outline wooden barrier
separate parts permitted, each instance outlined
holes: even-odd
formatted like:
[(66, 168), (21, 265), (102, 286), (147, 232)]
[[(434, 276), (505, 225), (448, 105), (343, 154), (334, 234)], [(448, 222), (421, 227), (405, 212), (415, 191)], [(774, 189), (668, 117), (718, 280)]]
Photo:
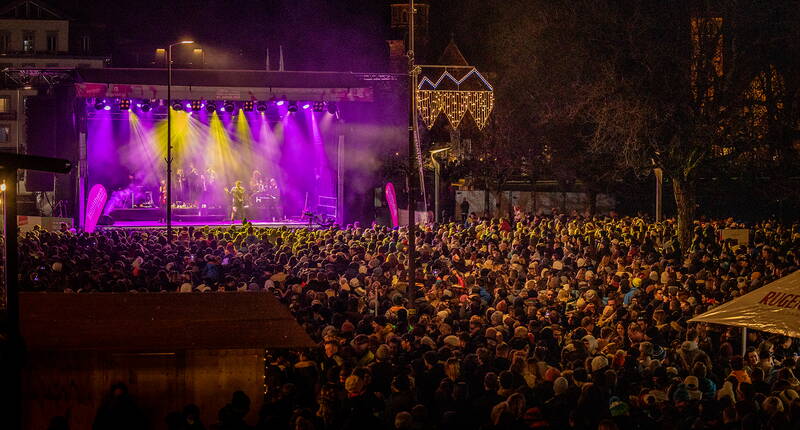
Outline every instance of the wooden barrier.
[(269, 293), (71, 294), (25, 293), (21, 295), (22, 330), (29, 352), (23, 376), (23, 400), (24, 428), (46, 428), (53, 416), (68, 416), (70, 428), (91, 428), (97, 410), (112, 384), (119, 382), (126, 384), (148, 421), (148, 428), (165, 429), (165, 416), (191, 402), (199, 406), (203, 422), (207, 425), (217, 422), (218, 410), (229, 402), (234, 391), (243, 390), (252, 401), (248, 422), (255, 423), (263, 400), (264, 348), (291, 348), (316, 346), (283, 306)]

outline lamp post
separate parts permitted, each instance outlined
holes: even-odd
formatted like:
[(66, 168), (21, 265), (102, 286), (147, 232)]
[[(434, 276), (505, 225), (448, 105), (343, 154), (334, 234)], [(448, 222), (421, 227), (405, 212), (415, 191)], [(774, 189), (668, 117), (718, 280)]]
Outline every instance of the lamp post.
[(166, 179), (166, 205), (167, 241), (171, 244), (172, 236), (172, 146), (171, 121), (172, 101), (171, 97), (172, 75), (172, 47), (183, 44), (192, 44), (195, 42), (190, 40), (185, 40), (168, 45), (167, 60), (168, 75), (167, 96), (167, 132)]
[(434, 186), (434, 206), (435, 212), (434, 219), (437, 224), (441, 221), (440, 218), (440, 208), (439, 204), (440, 196), (440, 175), (441, 165), (436, 159), (435, 154), (442, 153), (448, 151), (451, 147), (446, 147), (431, 149), (430, 152), (431, 159), (434, 166), (435, 177)]
[(409, 300), (409, 306), (413, 309), (416, 296), (416, 284), (415, 280), (416, 270), (415, 264), (416, 252), (415, 238), (416, 234), (416, 196), (417, 178), (416, 171), (417, 167), (416, 160), (417, 153), (416, 148), (416, 126), (417, 104), (416, 100), (417, 80), (417, 68), (414, 57), (414, 46), (415, 30), (414, 26), (415, 10), (414, 0), (410, 0), (408, 18), (408, 48), (409, 100), (408, 137), (408, 171), (407, 175), (408, 199), (408, 265), (407, 269), (408, 281), (407, 296)]
[(656, 180), (655, 211), (655, 218), (656, 222), (661, 222), (663, 217), (662, 199), (663, 189), (663, 170), (657, 167), (653, 169)]

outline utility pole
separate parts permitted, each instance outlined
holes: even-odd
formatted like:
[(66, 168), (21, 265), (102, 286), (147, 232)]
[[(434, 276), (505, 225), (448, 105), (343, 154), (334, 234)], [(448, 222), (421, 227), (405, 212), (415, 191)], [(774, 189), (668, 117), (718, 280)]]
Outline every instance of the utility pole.
[(408, 282), (407, 295), (409, 299), (409, 306), (413, 308), (416, 295), (416, 285), (415, 278), (416, 270), (415, 263), (416, 251), (415, 247), (416, 225), (415, 215), (416, 209), (416, 193), (417, 181), (416, 174), (417, 170), (416, 161), (417, 154), (416, 147), (416, 114), (417, 108), (416, 97), (417, 73), (414, 55), (414, 27), (415, 7), (414, 0), (410, 0), (408, 17), (408, 54), (409, 78), (408, 82), (409, 92), (408, 154), (408, 171), (407, 176), (408, 202)]
[(663, 188), (663, 172), (661, 168), (654, 168), (654, 173), (656, 180), (655, 208), (655, 222), (661, 222), (663, 218), (662, 200)]
[(167, 66), (168, 72), (167, 95), (167, 137), (166, 160), (166, 206), (167, 240), (171, 245), (172, 241), (172, 164), (173, 160), (172, 151), (172, 133), (171, 129), (172, 95), (171, 96), (172, 80), (172, 47), (183, 44), (193, 44), (196, 42), (189, 40), (185, 40), (168, 45), (167, 53)]

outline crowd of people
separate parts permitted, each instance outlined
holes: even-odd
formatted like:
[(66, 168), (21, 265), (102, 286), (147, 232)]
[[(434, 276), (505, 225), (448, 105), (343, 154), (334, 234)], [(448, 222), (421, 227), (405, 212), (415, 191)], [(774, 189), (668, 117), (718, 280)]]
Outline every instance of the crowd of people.
[[(248, 421), (260, 429), (334, 430), (345, 429), (704, 429), (799, 429), (798, 339), (749, 331), (744, 355), (740, 329), (687, 322), (694, 316), (800, 269), (800, 228), (771, 221), (750, 225), (750, 244), (719, 240), (721, 229), (736, 226), (731, 220), (696, 221), (691, 242), (682, 252), (674, 220), (655, 223), (638, 217), (530, 216), (509, 220), (470, 219), (465, 222), (423, 226), (411, 240), (402, 228), (348, 226), (342, 229), (265, 229), (249, 226), (181, 229), (173, 244), (168, 244), (164, 231), (107, 229), (94, 234), (37, 230), (20, 236), (22, 287), (30, 291), (99, 292), (161, 292), (272, 291), (320, 346), (317, 350), (270, 351), (265, 370), (266, 392), (262, 409), (250, 412), (248, 395), (236, 393), (209, 428), (245, 429)], [(204, 429), (195, 406), (170, 416), (170, 429)], [(418, 247), (415, 282), (409, 286), (405, 248), (412, 239)]]

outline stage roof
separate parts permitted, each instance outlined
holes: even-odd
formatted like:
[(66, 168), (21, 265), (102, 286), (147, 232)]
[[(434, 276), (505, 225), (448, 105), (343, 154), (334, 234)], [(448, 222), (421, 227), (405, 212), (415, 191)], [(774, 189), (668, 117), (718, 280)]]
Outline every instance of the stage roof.
[(65, 350), (98, 350), (136, 352), (164, 352), (195, 349), (238, 349), (315, 347), (316, 345), (288, 311), (271, 293), (251, 292), (209, 293), (88, 293), (84, 294), (56, 293), (20, 293), (22, 335), (28, 348), (32, 350), (56, 351)]
[[(373, 102), (373, 81), (393, 81), (406, 78), (400, 75), (382, 74), (367, 74), (336, 72), (290, 71), (214, 70), (189, 69), (173, 69), (172, 93), (173, 99), (266, 100), (272, 97), (299, 100), (352, 101)], [(166, 99), (168, 73), (166, 69), (109, 69), (82, 69), (77, 72), (76, 81), (78, 97), (120, 97)]]

